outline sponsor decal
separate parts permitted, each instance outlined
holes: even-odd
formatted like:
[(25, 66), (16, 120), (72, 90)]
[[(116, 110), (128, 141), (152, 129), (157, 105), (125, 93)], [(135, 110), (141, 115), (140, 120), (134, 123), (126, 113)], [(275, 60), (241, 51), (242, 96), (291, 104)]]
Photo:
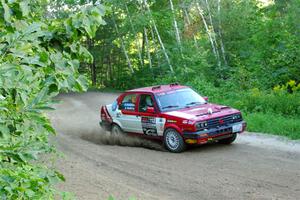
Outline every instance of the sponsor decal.
[(177, 121), (175, 120), (167, 120), (167, 123), (177, 123)]
[(156, 133), (160, 136), (162, 136), (164, 131), (164, 127), (166, 122), (166, 119), (164, 118), (156, 118), (156, 125), (158, 133)]
[(123, 108), (126, 110), (134, 111), (135, 109), (135, 104), (129, 102), (125, 102), (124, 104), (123, 102)]
[(156, 122), (156, 118), (154, 117), (146, 117), (146, 116), (141, 118), (142, 127), (143, 133), (146, 135), (155, 136), (159, 135), (157, 133)]

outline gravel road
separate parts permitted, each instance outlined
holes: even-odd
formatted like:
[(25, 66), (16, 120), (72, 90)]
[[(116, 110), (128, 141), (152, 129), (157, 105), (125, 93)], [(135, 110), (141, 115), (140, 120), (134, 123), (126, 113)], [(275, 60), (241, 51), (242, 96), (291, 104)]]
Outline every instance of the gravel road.
[(97, 199), (107, 199), (111, 195), (120, 200), (133, 198), (137, 200), (158, 199), (182, 200), (219, 199), (300, 199), (300, 143), (288, 141), (281, 138), (267, 136), (262, 134), (246, 133), (240, 135), (236, 142), (229, 146), (216, 144), (205, 145), (197, 148), (193, 148), (181, 154), (174, 154), (165, 151), (160, 144), (135, 138), (110, 138), (98, 125), (100, 105), (109, 103), (116, 98), (116, 94), (93, 92), (78, 94), (65, 94), (58, 97), (62, 101), (57, 106), (57, 110), (49, 114), (58, 134), (54, 142), (60, 151), (64, 154), (63, 158), (58, 159), (54, 165), (64, 174), (67, 180), (57, 186), (59, 190), (74, 192), (78, 199), (92, 200)]

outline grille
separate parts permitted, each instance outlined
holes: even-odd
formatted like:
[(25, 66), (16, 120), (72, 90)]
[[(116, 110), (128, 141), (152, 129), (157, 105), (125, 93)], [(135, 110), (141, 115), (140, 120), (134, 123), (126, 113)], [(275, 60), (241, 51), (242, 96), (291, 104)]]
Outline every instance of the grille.
[(208, 120), (207, 124), (207, 128), (213, 128), (221, 126), (223, 126), (234, 123), (242, 121), (242, 117), (240, 116), (239, 118), (233, 119), (233, 116), (235, 115), (229, 115), (221, 117)]

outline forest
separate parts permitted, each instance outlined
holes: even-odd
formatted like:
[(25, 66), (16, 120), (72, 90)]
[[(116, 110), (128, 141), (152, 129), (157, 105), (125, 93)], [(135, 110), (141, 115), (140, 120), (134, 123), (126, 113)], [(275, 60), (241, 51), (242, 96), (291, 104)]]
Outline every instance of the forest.
[(299, 22), (300, 12), (300, 0), (292, 0), (183, 0), (149, 1), (145, 0), (131, 1), (118, 1), (111, 0), (104, 3), (110, 8), (104, 18), (106, 25), (99, 28), (94, 39), (86, 41), (86, 46), (95, 59), (88, 65), (81, 65), (79, 71), (89, 77), (91, 88), (113, 89), (121, 91), (138, 87), (176, 82), (190, 86), (205, 96), (209, 96), (210, 101), (232, 106), (241, 109), (248, 123), (248, 131), (263, 132), (287, 136), (293, 139), (300, 139), (300, 81), (300, 26)]
[(260, 132), (286, 136), (292, 139), (300, 139), (300, 0), (294, 0), (125, 0), (121, 1), (115, 0), (98, 1), (92, 0), (23, 0), (1, 0), (0, 7), (0, 159), (0, 199), (52, 199), (59, 194), (63, 198), (70, 198), (66, 193), (58, 193), (53, 188), (53, 184), (64, 179), (63, 175), (41, 163), (36, 162), (41, 154), (55, 154), (56, 150), (49, 142), (49, 135), (54, 135), (55, 131), (44, 112), (53, 109), (54, 97), (62, 92), (94, 90), (99, 91), (121, 91), (138, 87), (176, 82), (190, 86), (204, 96), (208, 96), (210, 102), (228, 105), (242, 110), (244, 117), (248, 124), (248, 130), (252, 132)]

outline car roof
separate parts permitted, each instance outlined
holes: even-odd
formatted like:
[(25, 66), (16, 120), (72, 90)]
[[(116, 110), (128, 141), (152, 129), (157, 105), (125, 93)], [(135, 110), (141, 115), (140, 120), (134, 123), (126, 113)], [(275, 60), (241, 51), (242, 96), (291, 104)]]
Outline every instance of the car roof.
[(128, 92), (145, 92), (152, 93), (156, 94), (154, 93), (159, 93), (168, 91), (175, 90), (183, 88), (188, 88), (187, 86), (183, 86), (176, 83), (171, 83), (173, 84), (166, 85), (162, 85), (152, 86), (140, 88), (129, 90), (125, 91)]

